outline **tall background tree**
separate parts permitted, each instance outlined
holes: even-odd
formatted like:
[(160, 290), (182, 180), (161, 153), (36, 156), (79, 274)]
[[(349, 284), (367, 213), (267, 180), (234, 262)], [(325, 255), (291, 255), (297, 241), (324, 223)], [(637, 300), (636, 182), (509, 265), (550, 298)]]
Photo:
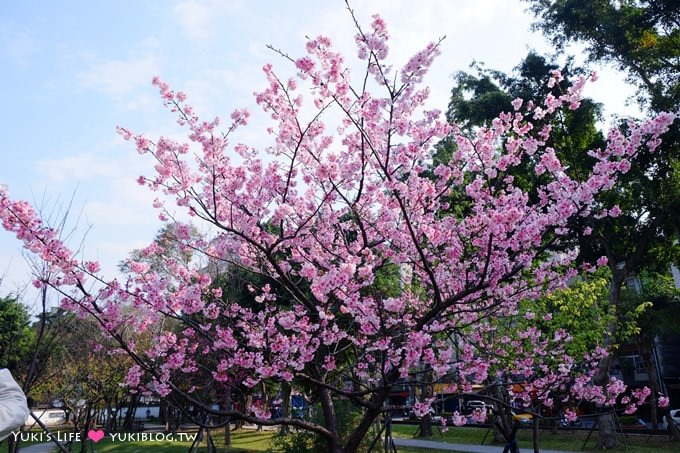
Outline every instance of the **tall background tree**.
[(8, 369), (13, 375), (17, 375), (22, 363), (30, 357), (31, 351), (31, 347), (34, 343), (35, 333), (31, 328), (31, 323), (29, 314), (27, 308), (16, 297), (11, 296), (0, 297), (0, 367)]
[[(628, 288), (623, 294), (621, 312), (621, 318), (625, 321), (630, 318), (634, 318), (634, 329), (629, 331), (626, 337), (635, 347), (645, 367), (649, 380), (650, 389), (655, 393), (663, 394), (663, 376), (659, 376), (660, 367), (659, 360), (660, 352), (657, 348), (657, 340), (670, 340), (672, 336), (680, 334), (680, 326), (675, 322), (680, 316), (680, 290), (676, 288), (672, 277), (665, 268), (655, 272), (646, 268), (637, 277), (639, 288)], [(650, 405), (649, 417), (652, 424), (656, 428), (661, 420), (658, 416), (657, 405)]]
[(574, 42), (585, 44), (591, 61), (612, 63), (627, 74), (630, 82), (639, 87), (639, 100), (654, 111), (674, 111), (680, 101), (680, 5), (674, 0), (590, 0), (526, 0), (537, 19), (534, 26), (545, 33), (559, 49), (564, 49), (567, 44)]
[[(562, 51), (570, 42), (585, 44), (591, 62), (612, 63), (627, 75), (628, 81), (638, 87), (637, 99), (641, 106), (651, 112), (680, 110), (680, 4), (673, 0), (614, 1), (610, 0), (583, 1), (579, 0), (526, 0), (537, 17), (535, 28), (542, 30)], [(657, 153), (639, 161), (636, 165), (637, 169), (630, 173), (612, 196), (621, 199), (621, 208), (628, 214), (598, 231), (598, 245), (605, 250), (613, 275), (610, 298), (612, 304), (617, 304), (622, 283), (627, 276), (639, 272), (646, 267), (667, 267), (669, 262), (678, 262), (679, 258), (674, 242), (678, 239), (680, 203), (678, 163), (680, 148), (680, 133), (676, 125), (665, 138)], [(609, 449), (616, 441), (611, 420), (601, 419), (600, 424), (600, 445)], [(598, 379), (605, 382), (607, 365), (603, 363), (603, 373)], [(612, 336), (616, 328), (612, 324)]]

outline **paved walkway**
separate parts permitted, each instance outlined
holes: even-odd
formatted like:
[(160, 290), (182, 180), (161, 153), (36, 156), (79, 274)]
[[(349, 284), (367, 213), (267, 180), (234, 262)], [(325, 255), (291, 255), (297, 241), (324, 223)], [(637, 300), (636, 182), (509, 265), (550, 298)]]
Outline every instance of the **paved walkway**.
[[(411, 447), (449, 451), (471, 453), (501, 453), (505, 447), (498, 445), (487, 445), (465, 444), (460, 444), (414, 439), (394, 438), (395, 445), (399, 447)], [(572, 452), (540, 449), (540, 453), (576, 453)], [(529, 452), (534, 449), (530, 446), (526, 446), (519, 451)]]
[(45, 443), (35, 444), (25, 447), (21, 447), (18, 453), (48, 453), (52, 451), (57, 449), (56, 445), (52, 442), (48, 442), (50, 443)]
[[(504, 446), (496, 445), (456, 444), (443, 442), (414, 439), (394, 438), (395, 445), (399, 447), (411, 447), (467, 453), (501, 453)], [(56, 449), (55, 443), (42, 443), (28, 446), (20, 449), (20, 453), (48, 453)], [(540, 449), (541, 453), (577, 453), (574, 452)], [(522, 450), (525, 452), (532, 451), (531, 447), (526, 446)]]

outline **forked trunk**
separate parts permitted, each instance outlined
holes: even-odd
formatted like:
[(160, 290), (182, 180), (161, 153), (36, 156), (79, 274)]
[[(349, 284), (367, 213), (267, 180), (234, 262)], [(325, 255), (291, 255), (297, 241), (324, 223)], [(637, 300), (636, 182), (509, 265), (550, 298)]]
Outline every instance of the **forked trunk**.
[[(492, 420), (493, 434), (493, 439), (494, 443), (505, 443), (505, 433), (509, 433), (512, 428), (513, 417), (510, 409), (505, 404), (496, 403), (494, 407)], [(502, 391), (500, 386), (497, 386), (492, 389), (492, 396), (503, 403), (509, 403), (509, 401), (507, 393)]]

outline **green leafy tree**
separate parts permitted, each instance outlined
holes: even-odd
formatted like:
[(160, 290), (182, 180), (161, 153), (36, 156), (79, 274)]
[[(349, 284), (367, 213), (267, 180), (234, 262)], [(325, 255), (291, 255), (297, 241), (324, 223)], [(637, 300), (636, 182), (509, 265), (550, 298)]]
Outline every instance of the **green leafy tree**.
[(570, 333), (571, 341), (568, 342), (566, 348), (570, 355), (581, 357), (603, 344), (607, 325), (614, 315), (609, 310), (607, 303), (607, 297), (608, 279), (601, 274), (594, 277), (583, 279), (570, 287), (556, 292), (538, 300), (529, 307), (527, 311), (533, 311), (534, 315), (543, 319), (542, 327), (550, 332), (556, 332), (562, 328)]
[(650, 419), (655, 428), (659, 421), (656, 400), (656, 395), (661, 392), (661, 378), (657, 372), (654, 350), (656, 338), (680, 333), (680, 327), (676, 321), (680, 316), (680, 291), (675, 287), (672, 277), (667, 273), (659, 273), (644, 271), (639, 275), (640, 291), (626, 291), (622, 300), (622, 310), (624, 317), (633, 320), (628, 324), (634, 324), (635, 328), (628, 331), (628, 339), (636, 346), (646, 368), (652, 393), (649, 409)]
[[(94, 427), (96, 414), (106, 412), (110, 421), (114, 413), (113, 408), (119, 409), (128, 400), (129, 394), (128, 388), (122, 385), (127, 371), (132, 364), (132, 359), (125, 354), (117, 352), (110, 339), (103, 338), (100, 329), (91, 321), (82, 320), (63, 340), (64, 348), (59, 361), (52, 364), (60, 368), (60, 381), (59, 396), (73, 417), (75, 429), (81, 433), (81, 438), (86, 439), (88, 430)], [(80, 442), (80, 451), (84, 453), (87, 449), (87, 442)]]
[[(490, 126), (494, 118), (503, 112), (513, 112), (512, 100), (519, 98), (539, 106), (547, 95), (565, 92), (572, 84), (573, 79), (585, 73), (585, 69), (574, 66), (573, 61), (569, 59), (562, 65), (552, 62), (546, 57), (530, 51), (510, 75), (487, 68), (482, 63), (472, 63), (470, 72), (459, 72), (455, 76), (447, 113), (447, 119), (462, 126), (464, 134), (473, 137), (479, 127)], [(548, 123), (548, 120), (536, 120), (535, 128), (551, 127), (551, 133), (545, 145), (554, 149), (561, 160), (582, 174), (596, 162), (587, 152), (604, 146), (605, 138), (596, 126), (601, 117), (601, 106), (586, 97), (578, 109), (562, 111)], [(546, 180), (546, 174), (538, 175), (533, 168), (538, 163), (534, 158), (527, 161), (513, 169), (512, 176), (517, 184), (525, 190), (535, 200), (540, 196), (534, 189)], [(449, 139), (438, 143), (433, 159), (433, 166), (448, 161), (455, 150), (455, 145)], [(451, 201), (453, 211), (449, 213), (460, 217), (466, 214), (465, 194), (461, 192), (459, 198)], [(554, 71), (559, 71), (564, 79), (549, 87), (546, 83)], [(563, 241), (565, 247), (571, 246)]]
[[(542, 30), (561, 51), (570, 42), (585, 44), (591, 62), (612, 63), (628, 76), (628, 81), (638, 88), (638, 102), (652, 112), (677, 111), (680, 107), (680, 4), (674, 0), (559, 0), (527, 0), (537, 18), (534, 28)], [(663, 145), (655, 152), (636, 162), (635, 168), (621, 181), (610, 195), (609, 201), (616, 200), (626, 215), (615, 221), (604, 223), (597, 233), (600, 238), (596, 246), (606, 252), (613, 276), (609, 299), (613, 305), (618, 304), (622, 284), (627, 275), (640, 272), (643, 268), (666, 269), (669, 262), (678, 260), (677, 247), (673, 245), (680, 229), (680, 200), (678, 164), (680, 148), (680, 134), (677, 125), (666, 135)], [(600, 420), (600, 447), (610, 448), (617, 444), (612, 423)], [(606, 367), (602, 366), (603, 373), (599, 378), (603, 381), (607, 379)]]
[[(521, 304), (515, 317), (510, 319), (490, 319), (490, 322), (498, 324), (497, 332), (503, 332), (505, 366), (512, 372), (505, 376), (505, 381), (521, 387), (527, 385), (534, 387), (533, 395), (542, 399), (549, 398), (550, 403), (542, 409), (538, 407), (530, 400), (521, 401), (524, 411), (532, 412), (534, 420), (538, 423), (538, 419), (547, 419), (553, 429), (557, 429), (560, 416), (571, 405), (562, 405), (566, 393), (559, 390), (546, 388), (541, 385), (533, 386), (533, 381), (539, 381), (545, 377), (545, 370), (555, 366), (555, 358), (544, 354), (537, 356), (531, 364), (517, 357), (516, 351), (522, 348), (535, 348), (535, 335), (526, 336), (526, 332), (540, 332), (540, 337), (558, 339), (556, 344), (562, 344), (570, 356), (578, 359), (584, 364), (588, 362), (588, 354), (604, 344), (608, 322), (615, 317), (607, 304), (608, 282), (605, 272), (601, 271), (594, 275), (577, 279), (571, 286), (535, 300), (526, 300)], [(508, 407), (513, 403), (506, 393), (495, 392), (494, 396), (506, 404), (505, 408), (496, 403), (494, 428), (498, 422), (506, 430), (510, 429), (514, 421)], [(513, 369), (517, 375), (525, 375), (525, 368), (533, 368), (533, 380), (513, 380)], [(503, 441), (502, 430), (494, 429), (494, 440)], [(538, 446), (537, 427), (536, 423), (534, 434), (534, 447)]]
[[(163, 250), (163, 259), (159, 258), (156, 254), (150, 252), (149, 249), (136, 249), (131, 252), (129, 258), (119, 264), (119, 269), (123, 272), (129, 272), (131, 263), (139, 262), (144, 263), (149, 265), (151, 270), (158, 272), (164, 272), (170, 274), (167, 270), (169, 260), (175, 260), (181, 263), (189, 263), (194, 256), (194, 252), (191, 248), (184, 246), (178, 238), (177, 233), (173, 224), (167, 224), (158, 231), (154, 239), (154, 244)], [(187, 233), (191, 238), (200, 238), (200, 233), (193, 225), (189, 225)]]
[(32, 357), (24, 363), (22, 375), (25, 390), (32, 400), (38, 403), (49, 403), (59, 398), (59, 390), (65, 383), (61, 376), (62, 365), (66, 351), (64, 341), (72, 330), (76, 327), (75, 316), (71, 313), (59, 308), (55, 308), (39, 314), (37, 320), (33, 323), (32, 328), (36, 333), (36, 340), (33, 347)]
[(0, 367), (9, 369), (13, 374), (17, 374), (18, 369), (26, 358), (29, 357), (35, 334), (30, 325), (30, 317), (26, 307), (16, 298), (12, 296), (9, 296), (0, 298)]
[[(678, 256), (671, 242), (678, 229), (677, 216), (680, 200), (676, 158), (677, 148), (667, 146), (653, 153), (644, 153), (636, 163), (621, 176), (615, 187), (599, 196), (599, 203), (619, 206), (620, 213), (602, 218), (589, 217), (576, 219), (559, 241), (561, 250), (578, 249), (582, 263), (592, 263), (605, 255), (611, 274), (608, 298), (612, 313), (623, 313), (619, 306), (621, 292), (627, 277), (647, 267), (663, 267)], [(571, 76), (583, 72), (581, 68), (575, 68), (569, 59), (563, 66), (548, 62), (545, 57), (530, 53), (511, 75), (485, 69), (475, 64), (476, 74), (459, 73), (453, 91), (448, 113), (450, 119), (465, 123), (471, 134), (477, 126), (489, 124), (495, 112), (512, 111), (511, 99), (524, 98), (538, 102), (547, 95), (547, 90), (565, 90), (570, 84)], [(554, 148), (558, 157), (576, 171), (584, 174), (594, 163), (586, 150), (598, 148), (604, 140), (596, 125), (600, 115), (600, 106), (587, 99), (581, 109), (560, 116), (550, 124), (553, 134), (548, 145)], [(599, 421), (601, 445), (610, 447), (616, 443), (614, 421), (610, 415), (603, 415)], [(529, 191), (541, 182), (541, 177), (528, 166), (517, 170), (513, 176)], [(603, 345), (610, 348), (617, 343), (619, 321), (611, 318)], [(609, 380), (610, 357), (602, 361), (597, 379), (602, 385)], [(550, 88), (540, 82), (558, 68), (564, 79)], [(468, 115), (472, 111), (485, 111), (491, 116)], [(486, 103), (484, 109), (474, 104), (480, 101)], [(499, 102), (493, 109), (490, 101)]]
[(621, 1), (607, 0), (526, 0), (537, 17), (535, 27), (545, 33), (560, 50), (572, 41), (585, 44), (591, 61), (613, 63), (627, 74), (630, 81), (639, 87), (639, 99), (656, 111), (674, 110), (680, 101), (680, 4), (675, 0), (625, 0)]

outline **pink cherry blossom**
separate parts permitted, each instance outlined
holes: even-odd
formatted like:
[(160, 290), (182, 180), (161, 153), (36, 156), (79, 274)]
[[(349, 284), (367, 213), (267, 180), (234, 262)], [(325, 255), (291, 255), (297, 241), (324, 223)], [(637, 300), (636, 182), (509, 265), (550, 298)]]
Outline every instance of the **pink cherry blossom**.
[[(51, 270), (49, 276), (35, 281), (36, 286), (54, 286), (63, 296), (62, 307), (93, 319), (136, 361), (125, 382), (136, 391), (190, 396), (195, 405), (213, 412), (212, 401), (197, 394), (202, 385), (237, 386), (255, 390), (284, 382), (313, 392), (329, 414), (336, 399), (360, 404), (367, 423), (357, 423), (359, 441), (400, 379), (427, 384), (446, 383), (459, 394), (517, 379), (509, 391), (521, 404), (553, 406), (557, 389), (566, 403), (583, 400), (601, 406), (619, 404), (627, 389), (619, 380), (604, 387), (592, 385), (597, 363), (608, 351), (596, 350), (582, 358), (569, 355), (569, 330), (542, 331), (551, 318), (526, 309), (524, 304), (565, 286), (574, 275), (575, 250), (555, 254), (551, 248), (577, 217), (620, 216), (620, 208), (601, 205), (597, 194), (613, 188), (618, 176), (630, 169), (641, 149), (653, 151), (676, 117), (668, 113), (608, 134), (606, 147), (588, 152), (595, 163), (588, 174), (577, 174), (562, 164), (556, 151), (547, 145), (553, 130), (544, 123), (580, 105), (586, 77), (560, 92), (563, 76), (556, 70), (547, 82), (553, 90), (539, 105), (516, 98), (512, 109), (469, 136), (428, 105), (429, 88), (422, 84), (440, 50), (439, 40), (426, 45), (399, 67), (388, 61), (390, 37), (383, 19), (375, 15), (367, 30), (358, 25), (355, 41), (365, 73), (355, 74), (326, 36), (309, 39), (302, 55), (281, 59), (287, 69), (264, 65), (262, 83), (253, 96), (270, 123), (260, 131), (248, 131), (250, 111), (235, 108), (227, 121), (202, 117), (188, 102), (188, 96), (156, 77), (153, 83), (184, 136), (150, 138), (121, 127), (118, 132), (154, 169), (136, 179), (157, 197), (149, 208), (172, 229), (174, 246), (154, 242), (126, 262), (126, 279), (104, 279), (99, 262), (84, 260), (60, 240), (59, 232), (45, 224), (31, 204), (10, 197), (8, 188), (0, 186), (0, 223)], [(272, 420), (266, 404), (246, 411), (222, 411), (230, 417), (263, 423), (286, 423), (330, 437), (337, 427), (290, 418)], [(457, 144), (450, 160), (430, 169), (435, 145), (445, 138)], [(514, 176), (529, 165), (542, 178), (530, 194)], [(243, 273), (242, 294), (234, 296), (220, 278), (236, 269)], [(173, 219), (181, 211), (208, 232), (206, 237), (194, 238), (189, 225)], [(418, 416), (428, 414), (435, 399), (425, 395), (413, 404)], [(648, 390), (633, 390), (628, 404), (633, 408), (647, 400)], [(128, 332), (148, 335), (150, 347), (141, 351)], [(247, 142), (252, 133), (268, 137), (269, 143), (261, 148)], [(455, 412), (453, 425), (466, 424), (467, 418)], [(485, 409), (472, 415), (477, 421), (486, 418)], [(358, 443), (344, 449), (355, 452)]]

